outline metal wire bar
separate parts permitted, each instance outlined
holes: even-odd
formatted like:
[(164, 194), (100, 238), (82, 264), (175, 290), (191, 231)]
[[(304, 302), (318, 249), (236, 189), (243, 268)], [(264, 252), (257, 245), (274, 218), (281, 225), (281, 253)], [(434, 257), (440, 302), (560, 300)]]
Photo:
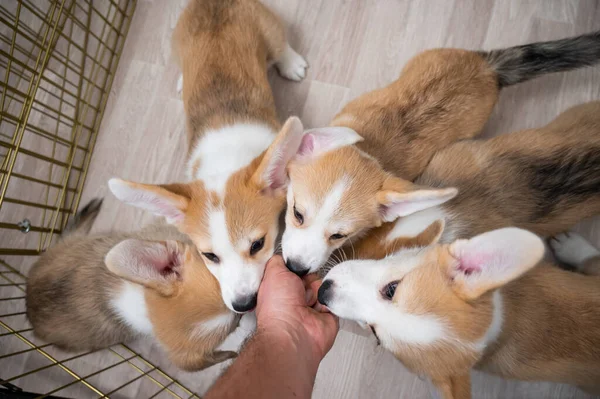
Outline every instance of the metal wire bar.
[(20, 378), (22, 378), (37, 372), (56, 366), (62, 365), (67, 362), (86, 356), (93, 353), (98, 351), (90, 351), (82, 354), (75, 355), (71, 357), (62, 360), (56, 363), (54, 363), (44, 366), (38, 368), (34, 370), (17, 375), (7, 379), (2, 380), (4, 383), (14, 381)]
[[(33, 331), (33, 328), (28, 328), (26, 329), (16, 330), (17, 333), (21, 333)], [(0, 334), (0, 337), (12, 335), (14, 335), (14, 333), (10, 332), (6, 332), (8, 333), (4, 333)]]
[[(23, 341), (25, 343), (31, 347), (31, 351), (35, 350), (36, 351), (54, 363), (59, 363), (59, 361), (42, 349), (52, 345), (49, 344), (38, 346), (33, 343), (21, 334), (17, 332), (6, 324), (0, 319), (0, 326), (1, 326)], [(103, 395), (105, 394), (93, 386), (93, 385), (86, 381), (81, 379), (79, 375), (63, 364), (58, 364), (58, 366), (70, 375), (75, 378), (80, 380), (84, 385), (99, 395)]]
[(24, 300), (25, 298), (25, 296), (20, 296), (18, 297), (8, 297), (0, 298), (0, 301), (7, 301), (20, 300)]
[[(0, 360), (6, 358), (11, 357), (30, 352), (40, 350), (44, 348), (50, 347), (52, 344), (43, 344), (45, 345), (38, 346), (34, 346), (28, 349), (23, 350), (15, 352), (11, 352), (11, 353), (0, 356)], [(0, 326), (6, 328), (6, 326), (1, 320), (0, 322)], [(15, 330), (10, 330), (11, 334), (11, 335), (15, 335)]]
[[(39, 208), (51, 210), (55, 210), (55, 207), (49, 205), (27, 201), (12, 198), (6, 197), (4, 200), (5, 202), (10, 203), (22, 205), (26, 206)], [(72, 209), (68, 208), (66, 208), (62, 207), (64, 208), (60, 208), (56, 211), (66, 213), (70, 213)]]
[(168, 385), (163, 385), (162, 388), (152, 395), (153, 396), (148, 397), (148, 399), (152, 399), (156, 397), (161, 393), (168, 389), (168, 388), (174, 384), (174, 381), (172, 381), (167, 384)]
[[(141, 356), (138, 355), (139, 360), (149, 367), (152, 367), (155, 371), (187, 393), (192, 393), (190, 391), (159, 368), (158, 368), (148, 361)], [(159, 386), (165, 388), (165, 386), (153, 377), (147, 374), (146, 377)], [(129, 353), (135, 354), (137, 353), (124, 344), (121, 344), (120, 347), (126, 349)], [(111, 352), (122, 359), (125, 359), (125, 357), (111, 348), (108, 348)], [(141, 368), (134, 364), (130, 363), (131, 366), (139, 372), (141, 373), (145, 372)], [(175, 397), (180, 398), (175, 392), (168, 388), (164, 389), (170, 394)]]
[[(83, 377), (77, 377), (75, 381), (69, 383), (50, 391), (43, 395), (38, 398), (44, 398), (79, 382), (86, 382), (86, 379), (95, 376), (113, 368), (125, 363), (128, 361), (138, 357), (137, 353), (136, 355), (112, 365), (101, 369), (93, 373), (91, 373)], [(62, 363), (57, 365), (62, 366)], [(100, 395), (105, 396), (104, 393)]]
[[(31, 181), (37, 183), (46, 185), (57, 188), (61, 188), (61, 185), (47, 181), (28, 176), (13, 172), (12, 177)], [(75, 192), (76, 190), (77, 189), (67, 187), (67, 191)], [(1, 170), (0, 169), (0, 174), (5, 172)]]
[[(7, 156), (8, 164), (7, 170), (8, 172), (4, 177), (3, 185), (0, 188), (0, 211), (2, 208), (3, 201), (7, 188), (9, 179), (16, 162), (17, 154), (21, 145), (23, 138), (27, 121), (31, 111), (31, 101), (28, 101), (26, 106), (21, 111), (20, 117), (25, 123), (20, 124), (15, 135), (14, 146), (14, 150), (9, 152)], [(39, 54), (36, 60), (35, 67), (36, 71), (41, 60), (41, 70), (34, 82), (30, 80), (28, 91), (30, 95), (34, 93), (40, 85), (43, 69), (47, 63), (49, 58), (50, 49), (48, 49), (42, 59), (41, 58), (42, 53)], [(49, 42), (53, 42), (56, 30), (64, 4), (64, 0), (60, 5), (59, 13), (50, 37)], [(49, 23), (45, 32), (43, 41), (45, 42), (50, 29), (50, 25)], [(56, 3), (52, 3), (52, 17), (56, 9)], [(11, 54), (14, 49), (14, 45), (11, 49)]]
[(155, 365), (153, 368), (132, 379), (121, 385), (109, 392), (102, 396), (101, 398), (108, 398), (114, 393), (120, 390), (134, 382), (146, 376), (157, 368)]
[[(3, 128), (0, 135), (0, 207), (5, 202), (24, 209), (39, 209), (43, 220), (29, 218), (36, 223), (30, 229), (39, 239), (38, 248), (0, 248), (0, 255), (37, 255), (51, 244), (53, 235), (61, 233), (70, 216), (78, 207), (103, 115), (135, 9), (135, 0), (52, 0), (47, 3), (18, 0), (17, 7), (9, 12), (0, 3), (0, 24), (8, 28), (0, 37), (3, 48), (0, 52), (0, 68), (6, 69), (4, 79), (0, 79), (0, 124)], [(58, 366), (75, 380), (44, 395), (50, 395), (75, 384), (83, 384), (97, 395), (108, 397), (138, 380), (147, 380), (161, 387), (152, 397), (165, 392), (174, 397), (198, 396), (124, 344), (107, 351), (120, 358), (119, 363), (82, 377), (66, 363), (89, 354), (80, 354), (59, 361), (45, 351), (48, 344), (36, 345), (22, 335), (33, 332), (33, 328), (12, 328), (5, 318), (0, 323), (6, 331), (0, 337), (15, 336), (30, 347), (18, 353), (38, 353), (50, 360), (52, 364), (12, 377), (12, 381)], [(140, 374), (119, 386), (101, 390), (90, 383), (89, 378), (125, 363)], [(24, 293), (26, 284), (17, 280), (26, 278), (23, 274), (0, 259), (0, 264), (8, 268), (0, 275), (1, 287), (15, 287)], [(6, 191), (9, 180), (20, 179), (18, 184), (42, 185), (36, 189), (43, 194), (35, 198), (22, 198)], [(18, 155), (27, 161), (42, 165), (43, 174), (30, 174), (14, 166)], [(48, 143), (43, 153), (32, 150), (31, 137)], [(9, 297), (0, 298), (0, 303), (11, 303), (24, 300), (24, 295), (13, 294)], [(0, 229), (20, 230), (19, 226), (10, 221), (0, 221)], [(11, 313), (8, 309), (1, 317), (22, 316), (25, 312)], [(29, 26), (22, 17), (40, 19), (33, 25)], [(118, 352), (119, 347), (128, 352), (124, 355)]]

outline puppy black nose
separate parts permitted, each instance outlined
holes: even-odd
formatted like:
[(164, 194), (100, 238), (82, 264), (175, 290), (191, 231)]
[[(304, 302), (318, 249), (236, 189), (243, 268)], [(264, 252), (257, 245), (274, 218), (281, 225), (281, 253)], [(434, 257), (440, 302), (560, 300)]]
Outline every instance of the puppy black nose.
[(309, 270), (310, 269), (303, 266), (303, 265), (298, 262), (291, 259), (288, 259), (286, 263), (287, 268), (291, 271), (297, 275), (301, 277), (307, 274)]
[(242, 313), (248, 312), (252, 310), (256, 307), (257, 301), (257, 293), (252, 295), (248, 296), (237, 299), (232, 304), (233, 309), (237, 312)]
[(319, 302), (323, 305), (327, 306), (327, 303), (331, 298), (333, 290), (332, 289), (333, 285), (333, 281), (331, 280), (325, 280), (320, 287), (318, 291), (318, 296), (317, 298)]

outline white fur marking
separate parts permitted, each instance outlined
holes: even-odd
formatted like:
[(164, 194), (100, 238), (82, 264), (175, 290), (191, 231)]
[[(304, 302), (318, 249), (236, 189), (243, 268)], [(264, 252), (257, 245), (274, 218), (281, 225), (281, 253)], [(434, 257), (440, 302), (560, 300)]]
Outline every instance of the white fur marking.
[(183, 90), (183, 74), (180, 74), (178, 78), (177, 83), (176, 89), (178, 94), (181, 95)]
[[(209, 216), (209, 229), (212, 245), (212, 251), (221, 259), (218, 265), (207, 263), (208, 270), (216, 277), (220, 284), (221, 288), (222, 297), (226, 305), (233, 311), (233, 302), (247, 296), (256, 294), (264, 272), (264, 268), (267, 261), (271, 254), (265, 252), (260, 258), (256, 259), (250, 263), (246, 262), (239, 254), (230, 239), (224, 211), (220, 210), (212, 210)], [(246, 243), (247, 248), (237, 248), (241, 251), (249, 250), (250, 243)]]
[(502, 329), (504, 317), (504, 309), (502, 296), (500, 290), (496, 290), (493, 294), (492, 300), (493, 312), (492, 320), (489, 327), (484, 336), (476, 345), (477, 349), (482, 350), (486, 348), (490, 344), (496, 341), (500, 335)]
[(151, 335), (153, 331), (152, 324), (149, 319), (144, 294), (144, 287), (130, 282), (124, 281), (119, 293), (110, 301), (113, 308), (122, 319), (126, 323), (138, 333), (142, 334)]
[(304, 58), (299, 54), (287, 43), (286, 47), (275, 64), (281, 76), (290, 80), (297, 81), (301, 81), (306, 75), (306, 69), (308, 68), (308, 64)]
[[(272, 142), (277, 134), (267, 125), (248, 123), (240, 123), (232, 126), (223, 127), (219, 129), (206, 131), (194, 148), (188, 162), (187, 175), (189, 180), (202, 180), (206, 188), (222, 195), (228, 178), (234, 173), (249, 164), (265, 150)], [(193, 167), (197, 159), (200, 166), (194, 175)]]
[(407, 344), (426, 345), (432, 344), (441, 340), (447, 339), (448, 334), (442, 322), (434, 316), (428, 315), (416, 315), (398, 312), (394, 312), (390, 318), (384, 325), (384, 331), (378, 333), (382, 342), (387, 341), (386, 335), (394, 341), (400, 341)]
[[(350, 184), (350, 180), (348, 176), (344, 176), (335, 183), (319, 208), (307, 209), (305, 217), (308, 227), (300, 229), (291, 226), (287, 226), (282, 239), (282, 246), (284, 250), (284, 256), (286, 259), (294, 259), (310, 269), (310, 272), (315, 272), (326, 262), (332, 251), (325, 236), (325, 232), (332, 228), (340, 228), (344, 226), (330, 226), (330, 221), (339, 208), (343, 196)], [(293, 191), (291, 185), (288, 188), (288, 205), (290, 201)]]
[(229, 330), (236, 317), (235, 314), (231, 312), (227, 312), (219, 315), (207, 320), (196, 323), (194, 328), (191, 334), (192, 338), (202, 338), (215, 332), (220, 332), (224, 330)]

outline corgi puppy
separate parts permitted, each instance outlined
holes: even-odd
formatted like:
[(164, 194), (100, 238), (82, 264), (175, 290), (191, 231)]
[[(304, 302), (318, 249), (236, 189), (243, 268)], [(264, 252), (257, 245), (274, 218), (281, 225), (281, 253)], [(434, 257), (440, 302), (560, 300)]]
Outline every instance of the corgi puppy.
[(209, 270), (219, 281), (224, 302), (233, 311), (243, 313), (255, 309), (258, 289), (267, 260), (273, 255), (279, 231), (280, 215), (285, 206), (285, 187), (287, 183), (287, 163), (300, 149), (304, 129), (299, 120), (293, 116), (281, 127), (278, 121), (272, 92), (267, 79), (267, 67), (274, 63), (283, 77), (300, 81), (306, 74), (307, 62), (287, 44), (284, 26), (273, 13), (256, 0), (191, 0), (179, 19), (173, 35), (173, 48), (183, 71), (182, 95), (186, 115), (189, 150), (187, 169), (189, 182), (173, 184), (143, 184), (114, 179), (109, 181), (109, 188), (118, 199), (164, 217), (192, 240), (199, 250)]
[(446, 399), (470, 399), (470, 369), (474, 368), (507, 378), (536, 381), (550, 381), (572, 384), (591, 392), (600, 393), (600, 278), (566, 271), (547, 263), (538, 264), (544, 256), (544, 243), (532, 233), (516, 228), (505, 228), (488, 232), (467, 240), (460, 239), (448, 244), (434, 243), (442, 235), (443, 223), (434, 223), (433, 245), (403, 249), (381, 260), (357, 260), (344, 262), (333, 268), (325, 278), (318, 292), (319, 301), (340, 317), (368, 324), (384, 347), (389, 350), (407, 367), (416, 373), (429, 376)]
[(194, 245), (172, 225), (156, 224), (134, 233), (113, 233), (89, 236), (85, 234), (100, 210), (101, 200), (94, 200), (78, 214), (79, 224), (59, 243), (41, 256), (29, 273), (26, 296), (27, 316), (37, 337), (68, 351), (87, 351), (103, 348), (141, 336), (153, 336), (159, 341), (174, 364), (184, 370), (197, 371), (236, 356), (235, 352), (215, 350), (237, 326), (239, 316), (228, 309), (222, 301), (218, 282), (208, 270)]
[[(351, 244), (372, 228), (418, 211), (441, 205), (455, 197), (458, 191), (448, 182), (441, 186), (427, 187), (428, 179), (410, 182), (423, 173), (435, 153), (460, 140), (474, 137), (482, 130), (496, 102), (500, 89), (547, 73), (567, 70), (597, 63), (600, 59), (600, 32), (556, 41), (537, 43), (486, 52), (477, 52), (453, 49), (430, 50), (418, 55), (407, 64), (399, 78), (389, 86), (366, 94), (349, 103), (334, 119), (329, 128), (316, 129), (315, 133), (307, 132), (311, 146), (319, 149), (313, 156), (303, 157), (305, 162), (292, 162), (289, 167), (290, 182), (287, 195), (286, 227), (282, 240), (283, 255), (289, 269), (299, 274), (314, 272), (325, 263), (334, 250), (346, 244)], [(470, 164), (474, 157), (468, 155), (468, 159), (448, 159), (440, 166), (456, 172), (451, 163)], [(469, 166), (461, 176), (473, 170), (476, 166)], [(340, 126), (352, 128), (344, 132), (339, 131)], [(479, 185), (488, 183), (473, 179)], [(432, 222), (430, 217), (425, 226)]]

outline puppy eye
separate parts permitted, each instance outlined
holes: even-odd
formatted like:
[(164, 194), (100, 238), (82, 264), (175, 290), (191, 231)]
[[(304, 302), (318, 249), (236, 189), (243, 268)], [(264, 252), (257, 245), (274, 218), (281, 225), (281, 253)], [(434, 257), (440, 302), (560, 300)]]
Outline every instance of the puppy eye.
[(203, 252), (202, 255), (212, 262), (218, 264), (220, 261), (219, 257), (217, 256), (213, 253), (207, 252)]
[(297, 210), (295, 206), (295, 204), (293, 208), (294, 215), (299, 224), (302, 225), (304, 220), (303, 215), (299, 212)]
[(265, 238), (266, 237), (262, 237), (262, 238), (253, 242), (250, 249), (250, 255), (253, 255), (260, 251), (264, 246)]
[(347, 237), (348, 236), (343, 234), (337, 233), (330, 236), (331, 241), (332, 240), (337, 240), (342, 239)]
[(381, 292), (382, 297), (387, 300), (392, 300), (395, 294), (396, 290), (397, 287), (400, 281), (398, 280), (399, 281), (395, 281), (391, 282), (384, 287)]

